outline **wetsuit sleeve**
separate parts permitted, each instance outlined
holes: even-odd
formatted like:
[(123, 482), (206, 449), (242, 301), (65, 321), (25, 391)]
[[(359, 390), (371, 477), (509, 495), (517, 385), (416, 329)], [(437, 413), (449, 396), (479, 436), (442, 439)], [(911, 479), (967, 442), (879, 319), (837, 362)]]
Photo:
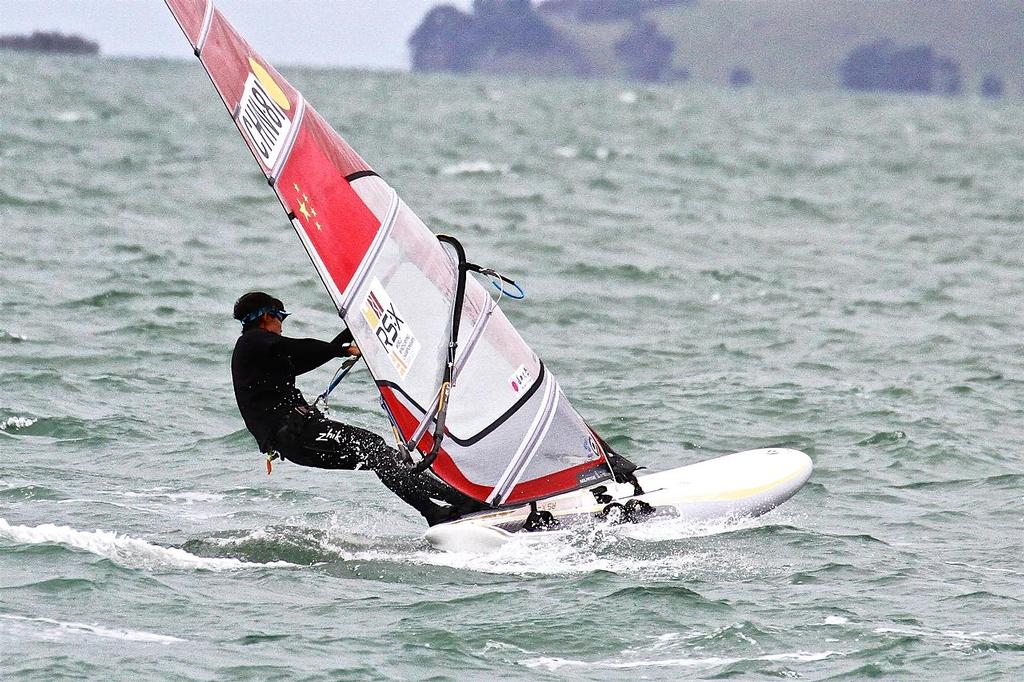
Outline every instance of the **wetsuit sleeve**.
[(278, 344), (278, 349), (290, 357), (296, 375), (300, 375), (317, 368), (334, 358), (340, 357), (343, 352), (341, 345), (333, 341), (327, 342), (314, 339), (298, 339), (282, 337)]

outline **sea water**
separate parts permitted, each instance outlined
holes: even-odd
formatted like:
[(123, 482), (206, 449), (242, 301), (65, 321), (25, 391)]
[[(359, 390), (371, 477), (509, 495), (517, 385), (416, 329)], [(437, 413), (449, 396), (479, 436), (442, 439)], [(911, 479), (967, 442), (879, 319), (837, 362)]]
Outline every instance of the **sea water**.
[[(271, 290), (293, 311), (286, 333), (331, 339), (341, 323), (299, 243), (196, 61), (35, 58), (5, 54), (0, 61), (0, 599), (0, 677), (7, 679), (523, 679), (839, 678), (1010, 679), (1024, 675), (1024, 499), (1021, 451), (1024, 446), (1024, 116), (1017, 102), (759, 91), (308, 70), (281, 70), (435, 230), (459, 236), (473, 260), (520, 280), (529, 296), (504, 308), (579, 409), (615, 447), (655, 471), (733, 451), (773, 445), (804, 449), (817, 467), (809, 484), (785, 506), (760, 519), (700, 526), (587, 527), (563, 537), (530, 537), (483, 556), (438, 553), (422, 540), (423, 522), (367, 473), (322, 471), (281, 464), (270, 477), (235, 408), (227, 362), (238, 331), (230, 306), (247, 289)], [(366, 371), (355, 371), (331, 400), (334, 416), (385, 435), (389, 431)], [(308, 396), (326, 387), (333, 365), (299, 379)]]

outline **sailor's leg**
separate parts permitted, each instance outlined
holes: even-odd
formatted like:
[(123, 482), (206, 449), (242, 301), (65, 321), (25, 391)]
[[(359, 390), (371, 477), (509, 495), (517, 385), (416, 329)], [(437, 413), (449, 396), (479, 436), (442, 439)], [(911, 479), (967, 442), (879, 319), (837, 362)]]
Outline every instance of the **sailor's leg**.
[(378, 446), (374, 439), (384, 442), (379, 437), (367, 431), (329, 420), (325, 418), (312, 416), (299, 426), (292, 424), (279, 432), (277, 440), (283, 458), (299, 465), (320, 468), (350, 470), (365, 468), (366, 453)]
[(426, 474), (413, 474), (400, 461), (398, 452), (387, 445), (383, 438), (369, 431), (321, 417), (312, 417), (302, 428), (299, 438), (279, 438), (283, 443), (282, 454), (285, 459), (301, 465), (329, 469), (370, 469), (379, 477), (383, 484), (405, 502), (415, 508), (432, 524), (453, 518), (453, 507), (436, 503), (434, 499), (451, 503), (454, 499), (461, 502), (461, 494)]
[(368, 464), (386, 486), (402, 499), (415, 508), (425, 517), (430, 525), (454, 519), (463, 514), (483, 508), (482, 506), (427, 473), (414, 473), (402, 462), (398, 452), (384, 444), (381, 438), (382, 448), (370, 454)]

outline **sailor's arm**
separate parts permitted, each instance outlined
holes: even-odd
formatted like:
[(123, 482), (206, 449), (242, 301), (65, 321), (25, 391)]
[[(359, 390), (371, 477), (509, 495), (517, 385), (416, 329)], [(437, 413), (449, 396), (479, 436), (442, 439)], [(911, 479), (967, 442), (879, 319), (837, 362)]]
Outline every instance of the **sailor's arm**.
[(296, 375), (300, 375), (317, 368), (334, 358), (357, 354), (352, 352), (352, 336), (350, 331), (346, 330), (329, 342), (312, 339), (298, 339), (282, 337), (280, 341), (280, 347), (291, 359)]

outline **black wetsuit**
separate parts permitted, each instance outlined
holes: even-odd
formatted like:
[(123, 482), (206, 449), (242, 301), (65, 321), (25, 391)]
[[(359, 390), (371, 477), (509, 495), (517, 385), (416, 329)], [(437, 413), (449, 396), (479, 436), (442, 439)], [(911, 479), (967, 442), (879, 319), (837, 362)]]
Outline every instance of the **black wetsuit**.
[[(402, 499), (417, 509), (432, 524), (451, 519), (475, 507), (471, 500), (427, 474), (412, 474), (401, 461), (397, 451), (387, 446), (383, 438), (369, 431), (330, 420), (309, 405), (295, 385), (296, 376), (312, 370), (345, 353), (345, 345), (353, 340), (347, 330), (330, 342), (285, 337), (259, 328), (245, 329), (236, 343), (232, 358), (232, 375), (237, 403), (245, 424), (264, 453), (276, 452), (286, 459), (300, 465), (329, 469), (369, 469), (374, 471), (386, 486)], [(431, 498), (447, 502), (448, 506), (437, 505)]]
[(345, 355), (344, 344), (352, 341), (352, 335), (347, 329), (330, 342), (285, 337), (257, 327), (243, 331), (235, 344), (231, 366), (235, 394), (240, 413), (248, 429), (254, 436), (262, 452), (276, 450), (276, 435), (290, 412), (297, 407), (308, 408), (308, 404), (295, 385), (295, 377), (317, 368), (330, 360)]

